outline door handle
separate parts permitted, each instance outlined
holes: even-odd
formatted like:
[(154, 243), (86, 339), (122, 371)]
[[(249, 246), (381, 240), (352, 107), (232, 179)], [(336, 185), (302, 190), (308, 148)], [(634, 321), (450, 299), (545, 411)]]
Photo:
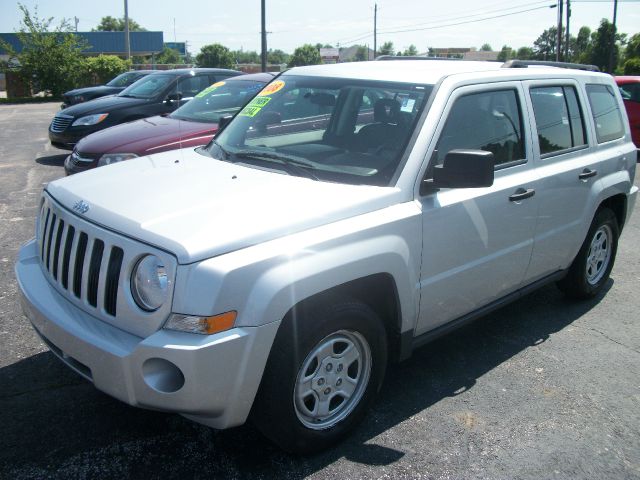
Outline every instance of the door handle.
[(535, 195), (535, 191), (534, 189), (530, 189), (518, 188), (515, 192), (515, 193), (509, 196), (509, 201), (515, 202), (523, 200), (531, 197)]
[(585, 168), (582, 173), (579, 174), (579, 179), (581, 180), (585, 180), (589, 178), (593, 177), (597, 175), (597, 170), (593, 170), (586, 168)]

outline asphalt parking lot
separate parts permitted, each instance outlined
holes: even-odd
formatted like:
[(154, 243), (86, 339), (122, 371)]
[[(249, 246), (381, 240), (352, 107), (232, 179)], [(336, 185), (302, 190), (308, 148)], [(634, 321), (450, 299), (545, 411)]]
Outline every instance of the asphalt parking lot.
[(305, 458), (287, 455), (271, 445), (250, 425), (226, 431), (214, 431), (174, 415), (132, 408), (103, 394), (62, 365), (39, 340), (21, 313), (13, 266), (19, 246), (32, 236), (39, 194), (44, 183), (63, 176), (63, 160), (68, 153), (48, 146), (47, 126), (59, 105), (48, 103), (16, 106), (0, 105), (0, 478), (278, 478), (349, 479), (392, 478), (564, 479), (569, 478), (610, 479), (640, 478), (640, 221), (638, 209), (623, 233), (613, 274), (604, 295), (588, 302), (576, 303), (567, 300), (551, 285), (459, 331), (421, 349), (408, 362), (390, 367), (385, 384), (371, 414), (351, 438), (322, 454)]

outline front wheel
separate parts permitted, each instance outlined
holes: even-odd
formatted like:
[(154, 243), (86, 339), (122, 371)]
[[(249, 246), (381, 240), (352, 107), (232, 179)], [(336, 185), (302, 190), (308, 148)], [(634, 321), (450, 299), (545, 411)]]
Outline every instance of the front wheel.
[(591, 225), (583, 244), (572, 264), (566, 277), (558, 283), (559, 288), (569, 297), (581, 299), (593, 297), (601, 291), (608, 279), (614, 264), (618, 244), (619, 228), (616, 217), (610, 209), (603, 207), (598, 210)]
[(387, 353), (386, 333), (381, 320), (367, 305), (354, 300), (333, 298), (332, 300), (303, 307), (284, 321), (273, 345), (252, 414), (253, 421), (265, 435), (285, 450), (296, 453), (309, 453), (327, 448), (345, 435), (361, 420), (380, 386), (385, 372)]

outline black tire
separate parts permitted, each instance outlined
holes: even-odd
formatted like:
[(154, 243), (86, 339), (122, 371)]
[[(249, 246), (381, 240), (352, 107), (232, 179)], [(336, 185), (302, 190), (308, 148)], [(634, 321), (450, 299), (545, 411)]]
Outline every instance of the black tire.
[(557, 283), (558, 287), (569, 297), (577, 299), (585, 299), (593, 297), (601, 291), (608, 280), (615, 261), (617, 250), (619, 234), (619, 226), (615, 215), (609, 208), (603, 207), (597, 211), (584, 241), (565, 278)]
[[(306, 454), (322, 450), (337, 442), (361, 421), (382, 384), (387, 362), (387, 342), (385, 329), (380, 319), (372, 309), (363, 303), (343, 297), (327, 296), (320, 301), (307, 304), (295, 309), (283, 322), (275, 339), (252, 411), (251, 418), (262, 433), (283, 449), (291, 453)], [(313, 408), (320, 409), (322, 404), (329, 407), (327, 418), (314, 417), (310, 412)], [(353, 394), (347, 399), (340, 393), (344, 387), (354, 388)], [(352, 348), (360, 355), (357, 360), (350, 360)], [(352, 380), (349, 387), (347, 376)], [(367, 347), (370, 354), (367, 358)]]

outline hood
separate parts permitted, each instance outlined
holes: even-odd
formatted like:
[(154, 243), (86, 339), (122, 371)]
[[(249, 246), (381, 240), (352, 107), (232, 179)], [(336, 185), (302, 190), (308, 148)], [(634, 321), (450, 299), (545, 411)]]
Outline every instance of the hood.
[(117, 93), (123, 90), (125, 87), (114, 87), (103, 85), (99, 85), (101, 86), (88, 87), (76, 89), (64, 93), (64, 97), (70, 97), (79, 95), (98, 96), (102, 96)]
[(196, 122), (175, 119), (168, 117), (154, 116), (105, 129), (94, 133), (82, 139), (76, 146), (76, 150), (83, 154), (132, 153), (142, 156), (171, 149), (179, 148), (182, 141), (190, 146), (206, 144), (217, 130), (217, 124)]
[(76, 118), (81, 116), (99, 113), (108, 113), (118, 109), (128, 107), (145, 104), (148, 100), (135, 98), (116, 96), (107, 96), (91, 100), (71, 106), (61, 111), (62, 114), (72, 116)]
[(119, 163), (57, 180), (48, 184), (46, 189), (57, 201), (70, 210), (80, 199), (90, 206), (82, 216), (95, 223), (173, 253), (182, 264), (195, 262), (315, 227), (383, 208), (397, 202), (401, 193), (399, 189), (388, 187), (358, 186), (322, 182), (215, 160), (188, 149), (181, 149)]

